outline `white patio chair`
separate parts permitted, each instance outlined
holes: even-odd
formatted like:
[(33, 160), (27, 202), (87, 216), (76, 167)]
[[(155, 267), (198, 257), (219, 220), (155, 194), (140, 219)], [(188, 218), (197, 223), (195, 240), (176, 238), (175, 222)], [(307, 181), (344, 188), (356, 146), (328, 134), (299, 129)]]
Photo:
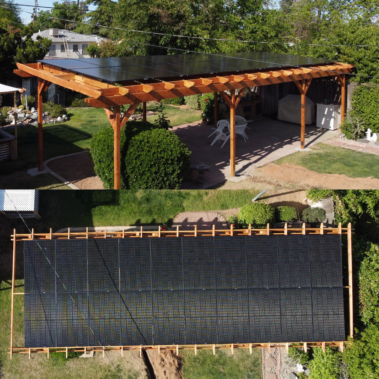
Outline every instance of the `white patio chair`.
[[(247, 124), (247, 120), (240, 116), (236, 115), (235, 117), (236, 123), (238, 119), (242, 124), (242, 122), (246, 123), (246, 126)], [(245, 127), (250, 130), (251, 129), (247, 126)]]
[[(247, 125), (236, 125), (235, 128), (235, 133), (242, 136), (244, 139), (244, 140), (246, 144), (246, 139), (249, 139), (245, 132)], [(229, 130), (229, 134), (230, 132), (230, 125), (228, 126)]]
[(231, 136), (227, 134), (223, 132), (223, 131), (225, 127), (229, 127), (229, 122), (225, 120), (219, 120), (217, 124), (217, 129), (212, 133), (208, 136), (208, 138), (215, 134), (216, 134), (216, 136), (214, 140), (212, 141), (211, 146), (212, 146), (218, 141), (224, 140), (224, 142), (221, 147), (222, 148), (229, 139), (230, 137)]

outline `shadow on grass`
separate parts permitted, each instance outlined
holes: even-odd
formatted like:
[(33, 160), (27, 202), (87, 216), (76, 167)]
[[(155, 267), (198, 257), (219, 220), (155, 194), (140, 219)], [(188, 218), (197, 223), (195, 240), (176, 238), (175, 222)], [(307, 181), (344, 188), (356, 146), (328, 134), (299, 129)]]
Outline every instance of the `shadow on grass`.
[[(44, 160), (59, 156), (83, 151), (89, 148), (90, 142), (92, 134), (83, 131), (67, 125), (58, 124), (58, 125), (45, 126), (43, 129), (43, 152)], [(8, 174), (20, 170), (36, 167), (38, 163), (38, 127), (29, 127), (18, 130), (18, 159), (14, 161), (10, 161), (2, 162), (0, 169), (0, 174)], [(14, 134), (14, 130), (10, 133)]]

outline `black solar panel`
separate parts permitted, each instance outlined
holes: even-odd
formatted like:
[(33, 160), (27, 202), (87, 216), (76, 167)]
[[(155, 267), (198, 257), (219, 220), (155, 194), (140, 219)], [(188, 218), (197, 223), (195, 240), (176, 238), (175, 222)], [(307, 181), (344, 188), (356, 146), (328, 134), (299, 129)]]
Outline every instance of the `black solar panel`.
[(246, 52), (244, 53), (221, 53), (216, 55), (198, 54), (168, 55), (99, 58), (63, 59), (49, 60), (48, 62), (41, 60), (40, 62), (63, 69), (111, 83), (157, 79), (168, 79), (172, 78), (219, 74), (267, 69), (274, 69), (325, 64), (332, 64), (333, 61), (315, 58), (266, 52)]
[(325, 341), (345, 340), (341, 245), (339, 235), (298, 236), (207, 237), (191, 238), (114, 239), (30, 241), (24, 243), (25, 277), (25, 347), (65, 346), (230, 343)]

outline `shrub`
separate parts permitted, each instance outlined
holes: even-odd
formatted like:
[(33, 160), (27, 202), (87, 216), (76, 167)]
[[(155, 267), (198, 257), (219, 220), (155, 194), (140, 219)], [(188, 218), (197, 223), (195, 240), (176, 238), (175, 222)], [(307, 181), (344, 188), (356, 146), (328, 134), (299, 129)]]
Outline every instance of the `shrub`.
[(8, 111), (9, 111), (13, 108), (9, 107), (3, 107), (1, 110), (1, 115), (5, 118), (9, 117), (8, 116)]
[(379, 323), (379, 250), (379, 246), (372, 243), (364, 258), (359, 270), (360, 295), (361, 309), (362, 321), (367, 324), (371, 322), (375, 322)]
[(155, 120), (155, 122), (158, 126), (158, 127), (162, 129), (166, 129), (166, 130), (170, 128), (170, 120), (167, 119), (165, 114), (164, 112), (163, 105), (161, 102), (157, 110), (158, 115), (158, 119)]
[[(369, 127), (374, 133), (379, 133), (379, 109), (378, 105), (379, 101), (379, 85), (359, 85), (354, 91), (352, 95), (352, 100), (351, 104), (352, 108), (349, 114), (353, 117), (357, 117), (364, 126), (366, 131)], [(348, 136), (345, 132), (344, 127), (342, 127), (343, 132)]]
[(243, 206), (238, 215), (239, 222), (245, 226), (250, 224), (254, 227), (266, 227), (267, 223), (271, 223), (275, 221), (275, 208), (267, 204), (261, 203), (253, 203), (248, 205)]
[(379, 328), (378, 324), (371, 324), (361, 332), (355, 335), (355, 338), (351, 341), (352, 343), (347, 345), (343, 356), (343, 360), (347, 366), (350, 379), (358, 379), (379, 378)]
[(125, 159), (126, 176), (131, 189), (176, 189), (180, 188), (182, 182), (189, 169), (190, 163), (190, 152), (184, 143), (173, 132), (159, 128), (159, 129), (145, 131), (135, 136), (131, 141)]
[(324, 209), (320, 208), (306, 208), (302, 213), (302, 219), (304, 222), (315, 223), (319, 223), (324, 222), (326, 213), (325, 213)]
[(24, 110), (23, 109), (25, 108), (24, 105), (20, 105), (19, 107), (18, 105), (18, 109)]
[(296, 208), (288, 206), (280, 206), (276, 208), (276, 218), (278, 221), (285, 222), (296, 221), (297, 219), (297, 213)]
[(72, 101), (70, 106), (73, 107), (89, 107), (89, 105), (84, 101), (86, 100), (82, 99), (77, 98)]
[(60, 104), (56, 104), (52, 102), (47, 102), (43, 104), (43, 112), (48, 112), (52, 118), (56, 118), (61, 116), (67, 113), (66, 109), (62, 106)]
[[(177, 175), (177, 168), (185, 166), (189, 161), (189, 151), (176, 135), (170, 131), (160, 129), (167, 138), (160, 136), (152, 135), (153, 131), (160, 127), (149, 122), (132, 121), (128, 121), (126, 125), (121, 131), (120, 135), (121, 153), (121, 188), (126, 189), (130, 188), (129, 180), (131, 175), (133, 186), (141, 179), (133, 177), (138, 173), (137, 175), (142, 175), (141, 182), (150, 185), (170, 181), (169, 177), (176, 176), (176, 180), (180, 182), (184, 178)], [(95, 172), (103, 181), (105, 188), (112, 189), (114, 185), (113, 139), (113, 129), (109, 126), (93, 136), (91, 140), (90, 152), (95, 166)], [(180, 155), (184, 150), (188, 156), (188, 162), (184, 165), (181, 160), (184, 156)], [(145, 134), (142, 140), (135, 141), (136, 136), (145, 132), (151, 132)], [(150, 149), (150, 151), (138, 151), (138, 146), (144, 149)], [(158, 179), (163, 173), (168, 178)], [(165, 144), (159, 147), (159, 143)], [(146, 188), (144, 187), (132, 187), (135, 188)], [(171, 136), (175, 136), (177, 138), (170, 138)], [(176, 183), (178, 188), (181, 185)], [(132, 149), (131, 154), (128, 149)], [(171, 179), (171, 183), (175, 180)]]
[(199, 108), (199, 96), (197, 95), (193, 95), (191, 96), (186, 96), (185, 99), (185, 104), (191, 109), (198, 110)]
[(0, 126), (4, 126), (6, 123), (5, 119), (1, 114), (0, 116)]
[(26, 99), (24, 95), (22, 98), (22, 104), (25, 105), (26, 105), (26, 100), (27, 98), (28, 106), (29, 106), (35, 102), (36, 101), (36, 97), (32, 96), (27, 96)]
[(183, 97), (176, 97), (178, 98), (163, 99), (162, 98), (161, 103), (166, 104), (178, 105), (182, 105), (186, 102), (185, 101)]
[(364, 123), (356, 116), (351, 115), (350, 111), (348, 111), (342, 127), (343, 128), (341, 128), (345, 135), (347, 139), (357, 140), (357, 139), (365, 137), (365, 133), (366, 129)]
[(300, 348), (296, 348), (290, 347), (288, 351), (289, 356), (297, 363), (304, 365), (308, 363), (309, 359), (309, 356), (307, 352), (304, 352), (304, 350)]
[(325, 353), (322, 350), (322, 348), (313, 348), (313, 359), (309, 362), (310, 374), (310, 379), (339, 379), (341, 370), (340, 368), (341, 354), (335, 349), (326, 346)]
[(208, 122), (213, 123), (214, 121), (214, 96), (216, 96), (212, 93), (207, 93), (209, 94), (202, 94), (204, 95), (199, 97), (200, 106), (202, 111), (202, 116), (206, 118)]

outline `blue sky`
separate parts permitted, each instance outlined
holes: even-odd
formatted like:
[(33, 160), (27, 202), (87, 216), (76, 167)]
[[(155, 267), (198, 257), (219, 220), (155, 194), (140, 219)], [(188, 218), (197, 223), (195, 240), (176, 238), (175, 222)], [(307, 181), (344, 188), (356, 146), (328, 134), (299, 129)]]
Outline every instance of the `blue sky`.
[[(33, 12), (33, 7), (24, 7), (20, 6), (21, 12), (21, 18), (23, 23), (26, 24), (30, 23), (32, 20), (32, 16), (33, 15), (29, 14)], [(50, 6), (52, 7), (54, 2), (58, 2), (60, 3), (64, 1), (39, 0), (38, 1), (39, 6)], [(32, 0), (14, 0), (14, 3), (19, 4), (34, 5), (36, 1)], [(96, 7), (90, 4), (89, 9), (93, 11)], [(47, 10), (49, 9), (43, 8), (38, 9), (41, 10)], [(26, 12), (31, 12), (29, 13)]]

